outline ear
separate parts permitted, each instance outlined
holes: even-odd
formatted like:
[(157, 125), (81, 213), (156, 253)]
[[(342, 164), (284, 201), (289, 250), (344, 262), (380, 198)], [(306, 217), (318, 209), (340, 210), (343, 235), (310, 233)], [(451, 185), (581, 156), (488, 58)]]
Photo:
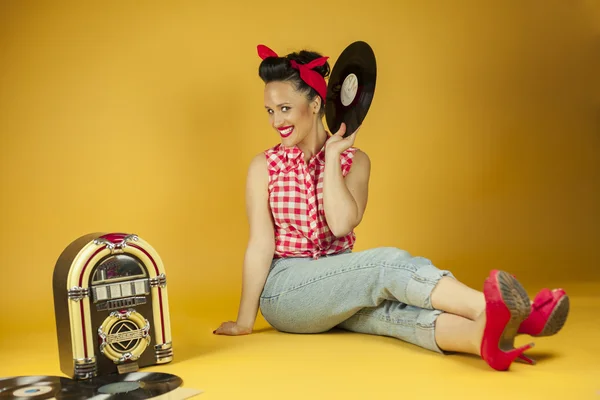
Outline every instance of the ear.
[(319, 96), (315, 96), (314, 100), (311, 103), (311, 107), (314, 114), (318, 114), (321, 107), (321, 99)]

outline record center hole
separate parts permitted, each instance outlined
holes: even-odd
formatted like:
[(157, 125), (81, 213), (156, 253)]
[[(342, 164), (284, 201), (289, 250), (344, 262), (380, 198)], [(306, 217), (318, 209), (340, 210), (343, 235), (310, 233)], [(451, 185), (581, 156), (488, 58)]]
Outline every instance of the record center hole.
[(99, 393), (108, 394), (113, 394), (124, 393), (132, 391), (141, 388), (141, 382), (116, 382), (101, 386), (98, 390)]

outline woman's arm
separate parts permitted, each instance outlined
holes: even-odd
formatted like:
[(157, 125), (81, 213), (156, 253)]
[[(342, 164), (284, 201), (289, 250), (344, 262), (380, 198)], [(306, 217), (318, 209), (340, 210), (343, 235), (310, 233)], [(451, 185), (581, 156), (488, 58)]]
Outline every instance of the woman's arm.
[(341, 237), (349, 233), (361, 222), (367, 204), (370, 173), (370, 160), (367, 154), (357, 149), (355, 154), (350, 172), (344, 178), (342, 174), (339, 152), (333, 150), (326, 154), (323, 188), (323, 202), (326, 219), (330, 230), (337, 237)]
[(250, 230), (248, 242), (243, 264), (242, 287), (241, 299), (236, 322), (225, 322), (214, 332), (218, 334), (227, 334), (234, 335), (252, 333), (259, 307), (259, 298), (264, 286), (273, 257), (275, 247), (273, 223), (268, 201), (268, 173), (266, 161), (264, 154), (259, 154), (251, 162), (247, 176), (246, 191), (246, 211)]

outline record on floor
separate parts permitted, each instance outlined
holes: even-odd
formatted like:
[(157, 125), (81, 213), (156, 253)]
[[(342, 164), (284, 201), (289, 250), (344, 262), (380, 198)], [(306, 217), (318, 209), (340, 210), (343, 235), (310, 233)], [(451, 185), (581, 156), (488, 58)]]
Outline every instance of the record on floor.
[[(68, 378), (56, 376), (21, 376), (0, 378), (0, 399), (33, 399), (37, 400), (66, 398), (73, 399), (86, 399), (93, 396), (93, 392), (83, 393), (74, 380)], [(60, 397), (63, 395), (67, 397)]]
[(139, 372), (134, 372), (123, 374), (114, 374), (83, 380), (73, 380), (69, 378), (53, 376), (23, 376), (0, 378), (0, 399), (33, 399), (37, 400), (46, 399), (67, 399), (71, 400), (96, 399), (108, 400), (113, 399), (147, 399), (166, 394), (180, 387), (184, 381), (177, 376), (165, 373)]

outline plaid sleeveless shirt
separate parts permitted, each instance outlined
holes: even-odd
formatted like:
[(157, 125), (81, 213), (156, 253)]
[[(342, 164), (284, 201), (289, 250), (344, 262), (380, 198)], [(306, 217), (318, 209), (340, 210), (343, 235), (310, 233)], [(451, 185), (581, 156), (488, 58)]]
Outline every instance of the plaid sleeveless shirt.
[[(348, 249), (352, 249), (356, 239), (354, 230), (343, 237), (337, 238), (332, 234), (326, 222), (323, 204), (323, 184), (325, 161), (325, 154), (324, 147), (306, 163), (302, 152), (298, 147), (288, 148), (278, 144), (264, 152), (267, 159), (269, 175), (269, 202), (274, 221), (275, 235), (275, 251), (274, 258), (293, 257), (310, 257), (316, 260), (322, 256), (335, 254)], [(343, 177), (349, 173), (356, 148), (349, 148), (341, 154), (340, 161)]]

